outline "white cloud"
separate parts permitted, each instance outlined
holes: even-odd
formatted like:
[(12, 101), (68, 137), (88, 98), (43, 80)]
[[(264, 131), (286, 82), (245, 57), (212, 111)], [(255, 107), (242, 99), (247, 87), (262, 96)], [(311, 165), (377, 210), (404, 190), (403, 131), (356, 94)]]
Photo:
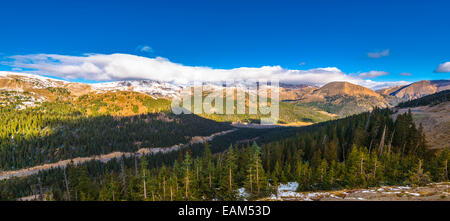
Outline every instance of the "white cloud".
[(368, 71), (370, 72), (366, 72), (359, 74), (360, 79), (361, 78), (373, 78), (385, 75), (386, 75), (390, 74), (388, 72), (380, 71)]
[(390, 52), (390, 50), (388, 49), (384, 49), (386, 50), (374, 52), (370, 52), (366, 55), (370, 58), (379, 58), (387, 56), (389, 56)]
[(440, 73), (446, 73), (450, 72), (450, 62), (446, 62), (444, 63), (439, 65), (437, 69), (436, 68), (435, 72)]
[(405, 73), (400, 73), (401, 76), (412, 76), (412, 74), (408, 72), (403, 72)]
[(298, 64), (301, 66), (306, 65), (306, 62), (302, 62)]
[(141, 52), (149, 53), (153, 52), (153, 50), (150, 46), (146, 45), (140, 45), (136, 48)]
[(108, 81), (138, 79), (151, 79), (165, 81), (171, 81), (183, 83), (191, 81), (211, 81), (240, 80), (267, 79), (277, 79), (284, 83), (292, 83), (313, 84), (319, 86), (334, 81), (345, 81), (369, 87), (375, 89), (390, 86), (404, 84), (409, 82), (379, 82), (362, 79), (359, 77), (347, 74), (335, 67), (317, 68), (306, 70), (295, 70), (285, 69), (279, 66), (245, 67), (230, 69), (214, 69), (209, 67), (193, 66), (187, 66), (169, 61), (168, 59), (160, 57), (150, 58), (126, 54), (86, 54), (82, 56), (71, 56), (51, 54), (36, 54), (32, 55), (18, 55), (9, 57), (14, 60), (10, 65), (16, 67), (31, 69), (35, 70), (34, 73), (60, 77), (66, 79), (81, 79), (99, 81)]

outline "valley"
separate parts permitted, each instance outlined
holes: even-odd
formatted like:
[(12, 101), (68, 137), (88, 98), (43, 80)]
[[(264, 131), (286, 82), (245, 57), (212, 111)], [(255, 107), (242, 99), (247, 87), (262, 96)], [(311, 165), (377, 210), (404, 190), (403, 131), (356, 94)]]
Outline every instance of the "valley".
[(281, 84), (280, 92), (279, 121), (273, 125), (260, 125), (258, 120), (263, 114), (200, 114), (176, 115), (171, 112), (171, 101), (178, 96), (181, 90), (192, 86), (151, 80), (110, 82), (90, 84), (75, 83), (22, 73), (0, 72), (0, 200), (28, 199), (33, 196), (39, 200), (259, 200), (410, 200), (447, 200), (449, 147), (449, 119), (448, 80), (421, 82), (376, 91), (346, 82), (332, 82), (321, 86)]
[(0, 180), (9, 179), (13, 177), (23, 177), (32, 175), (40, 172), (58, 168), (64, 168), (69, 165), (80, 165), (87, 162), (92, 161), (99, 161), (103, 163), (107, 162), (114, 159), (120, 159), (123, 157), (127, 158), (134, 157), (141, 157), (145, 155), (163, 153), (167, 153), (172, 151), (176, 151), (194, 144), (204, 143), (213, 140), (215, 137), (220, 136), (236, 131), (237, 129), (230, 130), (219, 132), (203, 137), (199, 136), (193, 137), (188, 143), (184, 144), (179, 144), (168, 147), (141, 148), (134, 152), (114, 152), (107, 154), (98, 155), (86, 157), (81, 157), (59, 161), (55, 163), (45, 164), (24, 169), (9, 171), (0, 172)]
[[(371, 110), (375, 107), (393, 107), (401, 102), (450, 89), (450, 80), (437, 80), (433, 81), (419, 81), (411, 84), (382, 89), (376, 91), (347, 82), (332, 82), (320, 87), (313, 85), (300, 85), (280, 84), (280, 100), (284, 101), (281, 108), (282, 123), (309, 122), (318, 122), (330, 119), (334, 117), (343, 117)], [(87, 98), (100, 100), (104, 97), (112, 96), (109, 100), (114, 99), (115, 94), (119, 96), (129, 93), (142, 98), (147, 95), (157, 100), (164, 99), (169, 100), (178, 96), (182, 89), (190, 87), (189, 83), (183, 84), (151, 80), (110, 82), (90, 84), (75, 83), (29, 74), (0, 71), (0, 89), (5, 93), (19, 93), (27, 101), (31, 100), (35, 103), (58, 100), (82, 100)], [(254, 116), (215, 116), (208, 116), (221, 121), (250, 121)], [(129, 100), (127, 105), (131, 110), (133, 101)], [(136, 109), (138, 113), (145, 112), (145, 109)], [(117, 107), (113, 103), (108, 111)], [(137, 113), (127, 110), (128, 115)], [(204, 87), (217, 87), (217, 85), (206, 86)], [(126, 97), (130, 99), (130, 94)], [(171, 104), (167, 101), (166, 105)]]

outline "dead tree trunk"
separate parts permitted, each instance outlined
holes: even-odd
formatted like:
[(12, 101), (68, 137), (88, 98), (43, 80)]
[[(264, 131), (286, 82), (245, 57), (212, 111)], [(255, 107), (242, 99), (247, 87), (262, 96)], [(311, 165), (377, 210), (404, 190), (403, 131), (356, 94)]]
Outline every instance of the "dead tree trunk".
[(70, 193), (69, 189), (67, 176), (66, 173), (66, 167), (64, 167), (63, 174), (64, 174), (64, 178), (66, 190), (66, 195), (67, 193), (66, 197), (68, 201), (71, 201), (70, 197)]
[(124, 161), (122, 156), (121, 161), (121, 174), (122, 178), (123, 186), (122, 192), (125, 192), (127, 188), (126, 183), (126, 178), (124, 166)]
[(371, 139), (369, 147), (369, 154), (370, 154), (372, 149), (373, 139)]
[(144, 195), (144, 199), (147, 199), (146, 185), (146, 181), (145, 168), (143, 171), (143, 185)]
[(373, 175), (374, 179), (376, 179), (376, 175), (377, 165), (377, 159), (375, 158), (374, 168)]
[(209, 171), (209, 187), (211, 190), (212, 186), (212, 182), (211, 171)]
[(322, 152), (325, 148), (326, 143), (327, 141), (327, 137), (325, 133), (322, 143)]
[(365, 131), (367, 131), (369, 126), (370, 121), (372, 113), (371, 111), (370, 113), (365, 126)]
[(39, 189), (40, 193), (39, 195), (40, 197), (41, 202), (44, 198), (43, 195), (43, 190), (42, 183), (40, 177), (38, 177), (39, 188), (40, 190)]
[(138, 175), (138, 169), (137, 156), (134, 157), (135, 174), (136, 178)]
[(395, 127), (394, 130), (391, 136), (391, 138), (388, 145), (388, 153), (390, 153), (391, 149), (391, 147), (395, 133)]
[(164, 177), (163, 180), (163, 200), (165, 200), (166, 196), (166, 190), (165, 185), (166, 187), (166, 181)]
[(448, 180), (448, 160), (445, 160), (445, 179)]
[(379, 147), (379, 154), (380, 156), (383, 152), (385, 139), (386, 128), (386, 125), (385, 125), (382, 135)]
[(260, 192), (259, 181), (258, 166), (256, 166), (256, 183), (258, 195)]
[(232, 172), (231, 167), (230, 165), (229, 172), (229, 191), (231, 195), (232, 189)]
[(345, 158), (345, 149), (343, 145), (342, 148), (342, 156), (344, 163), (346, 159)]
[(360, 174), (363, 174), (364, 170), (363, 172), (363, 166), (364, 158), (361, 158), (360, 163)]
[(189, 170), (190, 169), (186, 168), (187, 176), (186, 174), (185, 183), (186, 181), (185, 188), (185, 197), (187, 201), (189, 198), (188, 194), (189, 188)]
[(249, 179), (250, 183), (249, 181), (250, 187), (250, 192), (253, 193), (253, 185), (252, 178), (253, 180), (252, 174), (252, 170), (250, 167), (250, 172)]

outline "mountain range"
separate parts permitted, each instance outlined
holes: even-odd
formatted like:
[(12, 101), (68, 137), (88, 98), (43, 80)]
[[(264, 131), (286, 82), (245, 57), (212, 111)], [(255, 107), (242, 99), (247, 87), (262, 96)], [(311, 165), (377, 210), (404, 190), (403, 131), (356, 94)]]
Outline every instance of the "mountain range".
[[(320, 87), (306, 84), (298, 85), (280, 84), (280, 100), (282, 100), (284, 108), (293, 109), (304, 111), (308, 109), (318, 114), (328, 112), (324, 115), (333, 116), (338, 116), (342, 117), (371, 110), (376, 107), (391, 107), (401, 102), (421, 97), (441, 91), (450, 89), (450, 80), (424, 80), (405, 85), (398, 86), (382, 89), (375, 91), (365, 87), (347, 82), (331, 82)], [(84, 83), (76, 83), (30, 74), (11, 72), (0, 72), (0, 90), (3, 92), (0, 98), (0, 102), (11, 102), (6, 100), (5, 95), (11, 96), (12, 94), (16, 103), (18, 98), (24, 106), (32, 106), (36, 103), (47, 101), (52, 101), (57, 99), (68, 100), (76, 99), (83, 95), (91, 94), (95, 95), (108, 93), (127, 92), (135, 92), (148, 95), (156, 99), (171, 99), (178, 96), (181, 90), (190, 85), (183, 85), (167, 82), (152, 80), (138, 80), (120, 81), (88, 84)], [(290, 123), (290, 121), (300, 121), (307, 122), (311, 119), (301, 119), (302, 117), (296, 116), (294, 120), (291, 116), (285, 123)], [(288, 112), (296, 112), (291, 110)]]

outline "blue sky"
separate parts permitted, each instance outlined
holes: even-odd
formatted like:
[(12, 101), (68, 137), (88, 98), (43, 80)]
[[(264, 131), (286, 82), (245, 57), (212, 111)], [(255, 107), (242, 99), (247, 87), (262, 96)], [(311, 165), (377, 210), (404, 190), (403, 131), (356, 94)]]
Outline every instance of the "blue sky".
[[(303, 70), (334, 67), (349, 75), (354, 76), (372, 71), (387, 72), (381, 76), (369, 78), (374, 81), (414, 81), (426, 79), (449, 79), (449, 73), (434, 73), (439, 65), (450, 61), (450, 19), (448, 12), (450, 5), (449, 1), (328, 1), (320, 0), (298, 1), (240, 1), (230, 0), (178, 1), (119, 1), (115, 0), (101, 1), (17, 1), (3, 1), (0, 11), (0, 55), (2, 59), (0, 70), (38, 70), (42, 74), (65, 77), (66, 72), (54, 74), (45, 68), (14, 62), (16, 55), (48, 54), (83, 56), (87, 53), (108, 55), (118, 53), (150, 58), (161, 57), (185, 66), (202, 66), (217, 69), (230, 69), (244, 67), (280, 66), (284, 69)], [(75, 75), (72, 79), (89, 82), (103, 79)], [(399, 75), (408, 72), (411, 76)]]

